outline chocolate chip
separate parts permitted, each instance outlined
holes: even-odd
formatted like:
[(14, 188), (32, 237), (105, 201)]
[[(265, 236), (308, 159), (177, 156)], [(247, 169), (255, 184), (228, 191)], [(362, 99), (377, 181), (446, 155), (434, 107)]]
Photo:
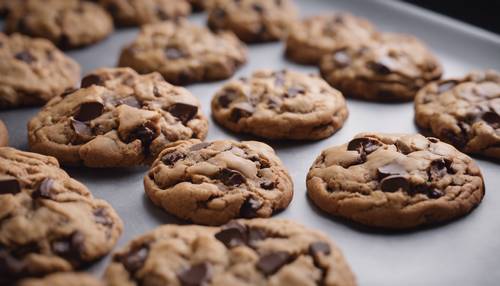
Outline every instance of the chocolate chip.
[(40, 184), (37, 189), (37, 190), (32, 193), (32, 197), (35, 199), (40, 198), (47, 199), (51, 199), (52, 197), (52, 193), (51, 193), (53, 186), (55, 182), (53, 179), (49, 178), (45, 178)]
[(184, 103), (175, 103), (168, 108), (168, 112), (169, 112), (174, 116), (178, 118), (183, 124), (185, 124), (189, 121), (195, 117), (198, 111), (198, 107), (197, 106)]
[(1, 177), (0, 178), (0, 195), (11, 194), (16, 194), (20, 192), (21, 191), (21, 187), (19, 182), (15, 177), (7, 176), (3, 176)]
[(105, 208), (99, 208), (93, 211), (93, 213), (95, 222), (102, 225), (107, 226), (111, 226), (114, 224), (111, 218), (108, 214)]
[(231, 248), (237, 246), (246, 244), (247, 238), (246, 227), (236, 222), (231, 222), (224, 226), (222, 230), (215, 234), (215, 238), (222, 242), (227, 248)]
[(84, 251), (84, 245), (85, 237), (80, 231), (76, 231), (68, 237), (51, 242), (51, 248), (54, 253), (58, 255), (66, 258), (71, 260), (76, 263), (80, 260), (82, 255)]
[(351, 59), (349, 55), (344, 51), (339, 51), (334, 54), (333, 59), (336, 66), (336, 67), (343, 68), (344, 68), (350, 65), (351, 61)]
[(427, 137), (428, 140), (432, 143), (438, 143), (439, 141), (439, 139), (432, 137)]
[(166, 154), (162, 157), (162, 161), (165, 165), (169, 166), (173, 166), (177, 161), (182, 159), (185, 158), (185, 155), (179, 152), (172, 152)]
[(408, 180), (405, 176), (397, 175), (392, 175), (382, 179), (381, 183), (381, 187), (382, 191), (387, 192), (395, 192), (399, 190), (401, 190), (407, 192), (410, 190), (410, 185)]
[(203, 286), (207, 284), (211, 278), (212, 274), (212, 266), (208, 262), (204, 262), (193, 266), (177, 274), (179, 280), (183, 286)]
[(290, 254), (287, 254), (289, 253), (283, 251), (279, 251), (262, 256), (257, 263), (257, 269), (258, 269), (266, 275), (271, 275), (277, 272), (282, 267), (286, 264), (288, 263), (291, 258)]
[(437, 189), (434, 189), (430, 190), (427, 194), (428, 197), (434, 199), (436, 199), (444, 195), (445, 194), (441, 191)]
[(142, 146), (146, 148), (147, 149), (151, 143), (158, 135), (158, 133), (153, 123), (149, 121), (148, 121), (139, 126), (132, 131), (129, 137), (129, 142), (131, 142), (135, 140), (140, 140), (142, 144)]
[(104, 110), (104, 106), (102, 103), (98, 102), (86, 102), (81, 104), (78, 111), (74, 117), (75, 120), (82, 122), (90, 121), (98, 117), (102, 114)]
[(249, 117), (253, 114), (254, 110), (253, 106), (246, 102), (241, 102), (234, 106), (231, 112), (230, 116), (230, 120), (234, 122), (238, 122), (241, 118)]
[(347, 148), (350, 151), (354, 151), (363, 152), (367, 154), (369, 154), (373, 152), (383, 145), (377, 140), (371, 138), (363, 137), (361, 138), (356, 138), (350, 141)]
[(447, 81), (440, 83), (438, 86), (438, 93), (441, 94), (451, 89), (456, 86), (457, 82), (453, 81)]
[(292, 98), (295, 97), (299, 94), (301, 94), (305, 93), (305, 90), (301, 87), (290, 87), (292, 88), (288, 88), (285, 94), (285, 98), (286, 97)]
[(201, 143), (200, 143), (193, 145), (189, 148), (189, 151), (198, 151), (204, 149), (212, 144), (207, 142), (203, 142)]
[(140, 269), (144, 264), (149, 254), (149, 247), (145, 245), (144, 245), (132, 250), (128, 253), (123, 254), (121, 255), (115, 256), (115, 261), (117, 261), (121, 262), (127, 271), (131, 273), (134, 273)]
[(448, 159), (440, 158), (442, 159), (438, 159), (431, 161), (428, 173), (429, 178), (434, 179), (438, 179), (444, 176), (449, 173), (453, 175), (454, 172), (451, 167), (452, 161)]
[(500, 127), (500, 115), (495, 112), (489, 111), (482, 115), (482, 119), (495, 129), (499, 129)]
[(170, 15), (161, 9), (160, 10), (157, 6), (156, 13), (158, 17), (161, 21), (166, 21), (170, 19)]
[(81, 88), (86, 88), (91, 86), (94, 85), (102, 86), (104, 83), (103, 79), (99, 76), (94, 74), (89, 74), (82, 79), (81, 84)]
[(15, 58), (26, 63), (30, 64), (36, 60), (36, 58), (28, 51), (24, 51), (17, 53), (15, 56)]
[(172, 47), (167, 47), (165, 50), (165, 54), (168, 59), (174, 60), (182, 58), (185, 56), (183, 52), (180, 49)]
[(392, 71), (388, 65), (387, 63), (387, 59), (381, 59), (378, 61), (371, 62), (368, 64), (368, 68), (369, 68), (375, 72), (376, 74), (383, 75), (387, 75), (391, 73)]
[(116, 105), (118, 106), (121, 105), (125, 105), (136, 108), (141, 108), (142, 106), (142, 105), (135, 97), (131, 96), (118, 100)]
[(224, 185), (229, 186), (236, 186), (246, 182), (246, 180), (244, 176), (239, 172), (235, 170), (233, 170), (226, 168), (224, 168), (219, 171), (218, 178), (222, 181)]
[(262, 182), (260, 185), (260, 187), (267, 190), (271, 190), (275, 188), (275, 182), (266, 180), (267, 181)]
[(23, 260), (17, 258), (10, 254), (7, 250), (0, 248), (0, 274), (4, 275), (5, 272), (5, 274), (18, 275), (23, 273), (21, 272), (25, 269), (26, 265)]
[(395, 161), (380, 167), (376, 169), (378, 170), (377, 171), (379, 179), (382, 179), (388, 176), (393, 175), (403, 175), (407, 173), (407, 172), (404, 166), (399, 163)]
[(330, 246), (329, 244), (324, 242), (319, 241), (317, 242), (311, 243), (309, 246), (309, 254), (314, 257), (318, 257), (320, 253), (324, 254), (325, 255), (329, 255), (331, 252)]
[(257, 217), (257, 211), (261, 208), (262, 204), (260, 201), (252, 197), (248, 197), (244, 202), (240, 208), (240, 216), (244, 218), (253, 218)]
[(91, 137), (92, 135), (92, 130), (86, 123), (73, 119), (71, 119), (71, 125), (76, 134), (82, 137)]
[(218, 103), (221, 107), (226, 108), (236, 99), (237, 95), (237, 91), (236, 91), (232, 89), (226, 89), (223, 94), (220, 95), (217, 100)]
[(248, 239), (247, 244), (252, 247), (256, 247), (256, 243), (259, 241), (263, 240), (267, 237), (266, 236), (265, 232), (259, 229), (254, 228), (250, 228), (248, 231)]

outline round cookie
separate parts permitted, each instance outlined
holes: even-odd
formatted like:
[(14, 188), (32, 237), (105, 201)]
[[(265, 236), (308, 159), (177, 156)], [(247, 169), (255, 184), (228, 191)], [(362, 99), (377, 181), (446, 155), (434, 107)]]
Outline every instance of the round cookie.
[(159, 22), (168, 20), (172, 20), (189, 15), (191, 11), (191, 5), (185, 0), (99, 0), (99, 4), (106, 8), (107, 10), (112, 16), (117, 24), (121, 26), (133, 26)]
[(106, 271), (105, 279), (109, 286), (131, 285), (203, 285), (207, 286), (222, 285), (313, 285), (336, 286), (356, 286), (355, 278), (340, 249), (325, 235), (317, 231), (308, 229), (292, 221), (276, 219), (253, 219), (233, 221), (222, 227), (164, 225), (131, 241), (120, 251), (115, 254), (112, 262)]
[(207, 118), (202, 114), (199, 102), (190, 92), (183, 88), (170, 85), (157, 73), (140, 75), (128, 68), (96, 70), (83, 78), (80, 89), (59, 96), (51, 100), (28, 124), (28, 133), (31, 150), (56, 157), (64, 165), (84, 165), (90, 167), (128, 167), (152, 162), (165, 146), (178, 140), (194, 138), (205, 139), (208, 128)]
[(208, 8), (208, 19), (207, 25), (213, 30), (228, 30), (232, 31), (243, 41), (249, 43), (266, 42), (279, 40), (285, 37), (291, 25), (297, 18), (297, 9), (291, 0), (269, 1), (271, 0), (242, 0), (238, 1), (230, 0), (212, 0)]
[(44, 39), (36, 39), (14, 34), (10, 36), (0, 33), (0, 82), (0, 109), (12, 108), (21, 106), (40, 105), (44, 103), (68, 89), (74, 88), (80, 79), (80, 68), (77, 62), (66, 56), (51, 43)]
[(467, 153), (477, 154), (492, 158), (498, 162), (500, 158), (500, 72), (490, 70), (474, 72), (461, 78), (441, 80), (430, 84), (423, 88), (417, 95), (415, 99), (415, 118), (418, 126), (430, 132), (435, 136), (453, 145), (459, 149)]
[(178, 143), (163, 150), (154, 163), (144, 179), (145, 191), (153, 203), (179, 218), (189, 220), (197, 224), (218, 225), (225, 223), (234, 218), (268, 217), (288, 206), (293, 196), (293, 182), (288, 172), (271, 147), (263, 143), (252, 141), (239, 142), (228, 140), (224, 140), (202, 143), (197, 140), (191, 140)]
[(1, 119), (0, 122), (0, 147), (2, 147), (7, 146), (9, 142), (9, 138), (8, 131), (5, 125)]
[(107, 254), (114, 246), (122, 231), (122, 222), (111, 206), (103, 200), (95, 199), (86, 187), (70, 177), (60, 168), (55, 158), (32, 153), (19, 151), (8, 147), (1, 147), (0, 152), (0, 215), (0, 278), (15, 278), (45, 275), (49, 273), (79, 269)]
[(366, 133), (358, 135), (347, 144), (326, 149), (314, 162), (307, 176), (307, 188), (309, 197), (319, 208), (332, 215), (348, 219), (368, 226), (395, 229), (409, 229), (419, 226), (445, 222), (465, 215), (474, 209), (481, 201), (484, 195), (484, 183), (480, 170), (473, 160), (450, 145), (431, 137), (427, 138), (421, 135), (386, 134), (376, 133)]
[(49, 275), (43, 278), (34, 278), (22, 280), (17, 286), (105, 286), (104, 282), (103, 282), (92, 276), (88, 274), (83, 273), (67, 272), (62, 272)]
[(286, 45), (285, 56), (291, 60), (301, 64), (319, 64), (322, 57), (335, 51), (349, 47), (355, 49), (365, 45), (368, 42), (375, 40), (380, 36), (373, 25), (365, 19), (354, 16), (348, 13), (331, 13), (309, 17), (299, 22), (294, 23), (286, 39)]
[(165, 22), (157, 24), (144, 26), (135, 41), (123, 49), (119, 61), (119, 66), (130, 67), (141, 73), (147, 73), (155, 71), (161, 73), (166, 80), (173, 84), (185, 84), (203, 81), (211, 81), (224, 79), (233, 75), (237, 68), (246, 62), (247, 54), (246, 47), (231, 32), (212, 33), (208, 29), (194, 25), (185, 20), (180, 20), (176, 22)]
[(348, 115), (347, 107), (342, 94), (330, 86), (322, 79), (315, 75), (309, 75), (286, 70), (275, 72), (268, 70), (260, 70), (253, 73), (250, 78), (242, 78), (225, 84), (215, 95), (212, 101), (212, 115), (219, 124), (232, 131), (239, 133), (249, 133), (263, 138), (274, 139), (316, 140), (330, 136), (341, 128)]
[(48, 39), (60, 47), (64, 49), (76, 48), (86, 46), (100, 41), (113, 32), (113, 25), (111, 16), (101, 7), (94, 3), (80, 0), (26, 0), (21, 4), (15, 5), (9, 14), (5, 24), (5, 30), (9, 33), (17, 32), (31, 36), (44, 38)]
[(387, 102), (388, 101), (408, 101), (412, 100), (420, 88), (426, 84), (441, 77), (442, 69), (438, 61), (424, 45), (414, 37), (400, 34), (385, 34), (379, 41), (369, 43), (365, 46), (360, 48), (346, 48), (325, 56), (321, 61), (320, 67), (323, 77), (334, 87), (342, 91), (344, 95), (366, 100)]

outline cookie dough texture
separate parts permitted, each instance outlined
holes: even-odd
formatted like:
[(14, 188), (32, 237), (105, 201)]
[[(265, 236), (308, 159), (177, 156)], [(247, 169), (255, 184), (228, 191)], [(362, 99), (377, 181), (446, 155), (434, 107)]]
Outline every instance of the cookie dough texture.
[(341, 91), (347, 96), (366, 100), (387, 102), (388, 101), (408, 101), (413, 100), (418, 90), (428, 83), (441, 77), (442, 73), (441, 65), (424, 44), (414, 37), (400, 34), (384, 34), (379, 41), (369, 42), (364, 46), (356, 49), (348, 48), (337, 51), (324, 57), (321, 61), (320, 66), (321, 72), (326, 81)]
[(96, 199), (85, 186), (70, 177), (60, 168), (55, 158), (16, 150), (8, 147), (1, 147), (0, 152), (0, 215), (0, 277), (4, 279), (44, 275), (50, 273), (62, 271), (72, 271), (100, 258), (108, 253), (115, 244), (122, 231), (122, 222), (111, 206), (103, 200)]
[(75, 61), (66, 56), (51, 43), (43, 39), (35, 39), (17, 34), (9, 36), (0, 32), (0, 109), (43, 104), (50, 99), (68, 89), (74, 88), (80, 79), (80, 67)]
[(365, 133), (357, 135), (353, 140), (346, 144), (329, 148), (323, 151), (313, 164), (307, 176), (307, 185), (308, 195), (319, 208), (332, 215), (354, 221), (368, 226), (395, 229), (408, 229), (423, 225), (442, 223), (465, 215), (474, 209), (481, 201), (484, 195), (484, 183), (480, 170), (473, 160), (450, 145), (431, 137), (427, 138), (419, 135)]
[(8, 145), (9, 139), (8, 131), (5, 125), (1, 119), (0, 121), (0, 147), (3, 147)]
[(111, 14), (115, 22), (120, 26), (134, 26), (170, 20), (175, 20), (189, 15), (191, 11), (191, 7), (188, 1), (184, 0), (99, 0), (98, 2)]
[(310, 17), (298, 22), (294, 23), (286, 39), (286, 48), (285, 53), (286, 57), (300, 64), (319, 64), (322, 57), (335, 51), (347, 48), (355, 49), (363, 46), (368, 42), (377, 40), (380, 36), (373, 25), (367, 20), (362, 18), (356, 17), (348, 13), (330, 13)]
[(49, 275), (43, 278), (34, 278), (22, 280), (17, 286), (106, 286), (103, 282), (92, 276), (88, 274), (81, 273), (67, 272), (62, 272)]
[(230, 0), (212, 0), (208, 8), (208, 26), (213, 30), (229, 30), (234, 32), (242, 41), (250, 43), (276, 41), (285, 38), (292, 23), (296, 20), (298, 15), (296, 7), (291, 0), (270, 1), (268, 0), (242, 0), (238, 1)]
[(288, 206), (293, 196), (293, 185), (291, 177), (271, 147), (263, 143), (252, 141), (239, 142), (227, 140), (202, 143), (197, 140), (179, 142), (177, 145), (165, 149), (158, 157), (145, 177), (144, 182), (146, 194), (154, 203), (170, 213), (180, 218), (192, 221), (197, 224), (218, 225), (225, 223), (234, 218), (268, 217)]
[(328, 137), (341, 128), (348, 115), (346, 103), (341, 93), (328, 85), (325, 81), (316, 75), (310, 75), (286, 70), (280, 71), (260, 70), (255, 72), (248, 78), (241, 78), (225, 84), (215, 95), (212, 101), (212, 115), (219, 124), (232, 131), (239, 133), (249, 133), (263, 138), (274, 139), (316, 140)]
[(165, 146), (178, 140), (194, 138), (204, 139), (208, 129), (208, 121), (201, 111), (199, 101), (186, 89), (170, 85), (157, 73), (139, 75), (129, 68), (103, 69), (94, 71), (83, 78), (80, 89), (54, 98), (29, 122), (28, 129), (30, 148), (35, 152), (55, 156), (64, 165), (83, 165), (91, 167), (127, 167), (152, 162)]
[(114, 255), (113, 261), (107, 269), (105, 276), (109, 286), (128, 285), (132, 286), (139, 285), (232, 285), (239, 286), (262, 285), (303, 285), (352, 286), (357, 284), (347, 263), (338, 247), (331, 240), (321, 233), (287, 220), (253, 219), (233, 221), (222, 227), (187, 226), (165, 225), (135, 239)]
[(97, 4), (86, 1), (78, 0), (26, 0), (22, 3), (16, 4), (9, 14), (5, 24), (5, 30), (9, 33), (17, 32), (31, 36), (44, 38), (48, 39), (58, 46), (64, 49), (76, 48), (86, 46), (101, 41), (113, 32), (113, 25), (111, 16), (101, 7)]
[(453, 145), (464, 152), (486, 156), (500, 163), (500, 73), (492, 70), (474, 72), (461, 78), (441, 80), (428, 85), (419, 92), (415, 100), (415, 115), (416, 123), (423, 129), (430, 132), (435, 136)]
[(247, 54), (246, 47), (230, 32), (211, 33), (207, 28), (194, 25), (185, 20), (180, 20), (176, 22), (167, 22), (144, 26), (135, 41), (124, 48), (119, 59), (119, 65), (133, 68), (140, 73), (147, 73), (155, 71), (161, 73), (166, 80), (173, 84), (185, 84), (203, 81), (211, 81), (224, 79), (233, 75), (237, 68), (246, 62)]

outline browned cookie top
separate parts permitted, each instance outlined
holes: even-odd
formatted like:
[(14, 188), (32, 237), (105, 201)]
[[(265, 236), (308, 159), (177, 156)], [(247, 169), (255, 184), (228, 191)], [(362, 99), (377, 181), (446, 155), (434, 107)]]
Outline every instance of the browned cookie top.
[(312, 200), (322, 209), (336, 216), (340, 216), (366, 225), (389, 228), (411, 228), (420, 225), (447, 221), (466, 214), (479, 204), (484, 195), (484, 184), (480, 170), (473, 160), (453, 147), (434, 138), (414, 135), (366, 133), (358, 135), (347, 144), (326, 149), (316, 160), (308, 173), (307, 180), (308, 193)]
[(97, 0), (101, 5), (106, 8), (113, 17), (115, 21), (118, 25), (125, 26), (140, 25), (175, 19), (189, 15), (191, 10), (190, 5), (187, 0)]
[(238, 286), (261, 285), (313, 285), (336, 286), (355, 286), (356, 281), (340, 250), (331, 240), (321, 233), (311, 230), (291, 221), (275, 219), (235, 220), (221, 227), (184, 226), (166, 225), (158, 228), (133, 240), (123, 249), (114, 255), (113, 261), (106, 271), (105, 279), (109, 286), (134, 285), (233, 285)]
[(144, 179), (146, 192), (153, 202), (178, 217), (190, 220), (198, 224), (219, 225), (227, 222), (231, 219), (241, 217), (247, 218), (260, 217), (269, 217), (274, 213), (287, 207), (293, 197), (293, 185), (290, 175), (271, 147), (263, 143), (252, 141), (239, 142), (228, 140), (224, 140), (202, 143), (196, 140), (182, 142), (166, 149), (160, 154)]
[(285, 37), (291, 25), (297, 19), (297, 9), (291, 0), (212, 0), (208, 8), (208, 26), (214, 30), (231, 30), (242, 40), (249, 43), (258, 42), (276, 41)]
[(44, 38), (48, 39), (60, 47), (65, 49), (85, 46), (99, 41), (108, 36), (113, 31), (113, 24), (110, 15), (102, 8), (96, 4), (81, 0), (25, 0), (15, 4), (9, 15), (4, 27), (8, 33), (17, 32), (31, 36)]
[(174, 84), (186, 84), (195, 82), (225, 79), (233, 75), (237, 68), (246, 62), (247, 54), (246, 47), (230, 32), (213, 33), (206, 28), (195, 25), (185, 20), (179, 20), (175, 22), (165, 22), (157, 24), (144, 26), (135, 41), (124, 48), (121, 54), (119, 62), (120, 66), (126, 66), (131, 67), (140, 73), (146, 73), (156, 71), (162, 74), (165, 79)]
[(441, 65), (424, 44), (414, 37), (400, 34), (384, 34), (378, 41), (367, 42), (365, 46), (358, 48), (345, 48), (323, 57), (320, 66), (322, 75), (331, 85), (340, 90), (347, 96), (376, 101), (407, 101), (412, 100), (420, 88), (431, 81), (440, 78), (442, 73)]
[(58, 95), (68, 89), (74, 88), (80, 79), (80, 67), (75, 61), (66, 56), (47, 40), (41, 39), (35, 39), (17, 34), (9, 36), (0, 32), (0, 109), (31, 105), (43, 104), (54, 96)]
[(419, 126), (430, 131), (437, 137), (468, 153), (481, 154), (500, 161), (500, 74), (496, 70), (474, 72), (461, 78), (443, 80), (431, 83), (420, 91), (415, 100), (416, 121)]
[(157, 73), (140, 75), (128, 68), (96, 70), (83, 78), (80, 89), (54, 98), (29, 123), (29, 141), (32, 150), (57, 157), (63, 164), (74, 165), (84, 165), (92, 167), (126, 167), (151, 162), (167, 144), (180, 140), (194, 138), (205, 139), (208, 127), (208, 121), (201, 111), (199, 101), (186, 89), (170, 85)]
[(110, 205), (103, 200), (95, 199), (86, 187), (70, 177), (60, 168), (55, 158), (21, 151), (3, 146), (0, 150), (0, 278), (37, 276), (60, 271), (70, 271), (81, 267), (107, 254), (115, 244), (122, 231), (122, 222)]

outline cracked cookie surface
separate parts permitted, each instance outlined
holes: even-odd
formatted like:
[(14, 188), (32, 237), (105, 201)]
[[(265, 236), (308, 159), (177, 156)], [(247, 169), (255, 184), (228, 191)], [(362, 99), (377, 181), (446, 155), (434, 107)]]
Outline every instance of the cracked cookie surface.
[(271, 147), (263, 143), (252, 141), (239, 142), (228, 140), (201, 143), (197, 140), (179, 142), (177, 145), (165, 149), (159, 156), (144, 179), (145, 192), (153, 202), (168, 212), (180, 218), (192, 221), (198, 224), (220, 225), (234, 218), (270, 217), (274, 213), (286, 208), (289, 204), (293, 195), (293, 182), (288, 172)]
[(332, 13), (309, 17), (299, 22), (293, 24), (286, 39), (286, 48), (285, 53), (286, 57), (298, 63), (311, 65), (319, 63), (322, 57), (335, 51), (349, 47), (354, 49), (363, 46), (367, 42), (372, 41), (380, 36), (373, 25), (365, 19), (354, 16), (348, 13)]
[(315, 75), (309, 75), (286, 70), (280, 71), (260, 70), (255, 72), (248, 78), (242, 78), (225, 84), (215, 95), (212, 101), (212, 115), (218, 123), (228, 129), (238, 133), (247, 133), (270, 139), (316, 140), (328, 137), (341, 128), (348, 115), (346, 103), (341, 93), (328, 85), (324, 80)]
[(185, 0), (98, 0), (99, 4), (106, 8), (113, 18), (116, 23), (121, 26), (133, 26), (159, 22), (169, 20), (174, 20), (178, 18), (186, 17), (190, 14), (191, 10), (190, 4)]
[(39, 37), (48, 39), (61, 48), (66, 49), (76, 48), (86, 46), (101, 41), (113, 32), (113, 25), (111, 16), (102, 8), (96, 4), (87, 1), (75, 0), (26, 0), (21, 3), (15, 5), (8, 17), (5, 24), (5, 30), (9, 33), (17, 32), (34, 37)]
[(204, 139), (208, 130), (208, 119), (202, 114), (199, 102), (190, 92), (181, 87), (176, 87), (168, 83), (157, 73), (140, 75), (128, 68), (96, 70), (83, 78), (80, 89), (54, 98), (29, 122), (28, 129), (30, 148), (39, 153), (51, 155), (59, 159), (62, 164), (71, 165), (83, 165), (91, 167), (128, 167), (152, 162), (165, 146), (179, 140), (195, 138)]
[(207, 25), (213, 30), (228, 30), (233, 31), (242, 41), (250, 43), (276, 41), (285, 37), (291, 25), (297, 18), (297, 9), (291, 0), (270, 1), (268, 0), (242, 0), (238, 1), (232, 0), (212, 0), (208, 8), (208, 18)]
[(413, 228), (418, 226), (445, 222), (463, 216), (473, 210), (481, 201), (484, 195), (484, 182), (479, 168), (471, 158), (455, 149), (454, 147), (435, 138), (418, 135), (363, 133), (358, 135), (347, 144), (326, 149), (314, 162), (307, 176), (308, 195), (318, 207), (328, 213), (369, 226), (387, 228), (404, 229)]
[(415, 117), (417, 125), (424, 129), (429, 131), (435, 136), (453, 145), (466, 153), (479, 154), (493, 159), (500, 163), (500, 72), (491, 70), (474, 72), (461, 78), (441, 80), (428, 85), (417, 94), (415, 101)]
[(8, 147), (1, 147), (0, 152), (0, 229), (0, 279), (39, 276), (54, 272), (75, 270), (106, 255), (114, 246), (122, 231), (122, 222), (112, 207), (104, 201), (94, 198), (86, 187), (70, 177), (60, 168), (55, 158), (32, 153), (19, 151)]
[(16, 34), (10, 36), (0, 33), (0, 109), (12, 108), (21, 106), (40, 105), (68, 89), (75, 87), (80, 78), (80, 67), (74, 60), (65, 55), (60, 51), (51, 43), (44, 39), (36, 39)]
[(49, 275), (43, 278), (34, 278), (22, 280), (17, 286), (106, 286), (103, 282), (92, 276), (88, 274), (83, 273), (67, 272), (62, 272)]
[(303, 285), (352, 286), (356, 285), (355, 279), (339, 248), (326, 236), (319, 232), (311, 230), (291, 221), (275, 219), (254, 219), (232, 221), (221, 227), (187, 226), (165, 225), (135, 239), (122, 249), (116, 253), (105, 274), (105, 279), (109, 286), (128, 285), (132, 286), (137, 285), (149, 286), (156, 285), (228, 285), (242, 286), (259, 285)]
[(241, 42), (230, 32), (213, 33), (205, 27), (201, 27), (184, 20), (179, 20), (175, 22), (165, 22), (142, 27), (141, 32), (134, 41), (123, 49), (119, 61), (119, 65), (133, 68), (140, 73), (159, 72), (169, 82), (175, 84), (187, 84), (196, 82), (220, 80), (232, 76), (237, 69), (247, 61), (247, 51), (245, 45)]
[(320, 64), (321, 73), (327, 82), (341, 91), (345, 96), (374, 101), (409, 101), (413, 100), (418, 90), (428, 83), (440, 78), (442, 74), (441, 65), (424, 44), (414, 37), (401, 34), (383, 34), (378, 41), (368, 42), (364, 46), (357, 48), (345, 48), (323, 57)]
[(0, 122), (0, 147), (4, 147), (7, 146), (9, 142), (9, 138), (8, 131), (3, 121), (1, 119)]

